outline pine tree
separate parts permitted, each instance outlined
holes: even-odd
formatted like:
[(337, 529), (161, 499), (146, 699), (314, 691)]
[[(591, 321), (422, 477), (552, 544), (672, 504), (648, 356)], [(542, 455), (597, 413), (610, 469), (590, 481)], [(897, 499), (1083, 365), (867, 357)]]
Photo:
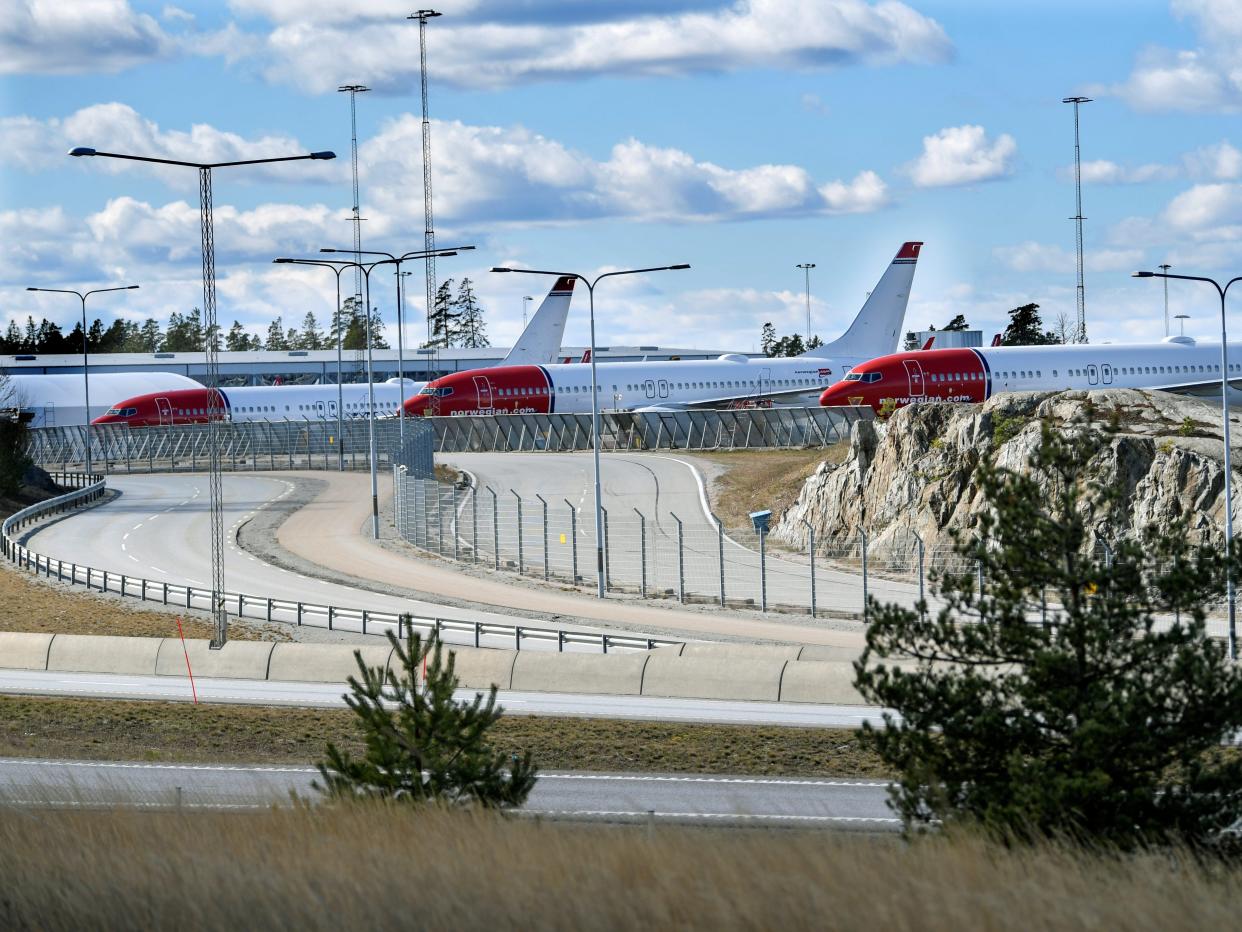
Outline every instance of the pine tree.
[(250, 346), (250, 340), (249, 335), (243, 328), (239, 321), (235, 320), (225, 337), (225, 350), (229, 352), (243, 352), (248, 350)]
[(20, 328), (15, 320), (10, 320), (4, 336), (4, 351), (10, 354), (20, 352), (22, 341), (22, 333)]
[(317, 350), (325, 348), (325, 339), (314, 314), (308, 311), (303, 320), (301, 331), (298, 336), (296, 348), (306, 350)]
[(777, 337), (774, 325), (770, 322), (766, 322), (762, 325), (761, 332), (760, 349), (763, 354), (768, 357), (774, 357), (777, 343)]
[(162, 341), (163, 337), (158, 321), (153, 318), (148, 318), (143, 324), (141, 328), (142, 344), (142, 351), (149, 353), (157, 352)]
[(824, 346), (824, 343), (818, 335), (813, 335), (808, 342), (806, 346), (807, 351), (813, 350)]
[(1061, 342), (1053, 332), (1044, 330), (1039, 312), (1039, 304), (1030, 303), (1013, 309), (1009, 312), (1010, 322), (1002, 337), (1002, 345), (1009, 346), (1038, 345), (1047, 345)]
[(271, 351), (282, 351), (290, 348), (287, 342), (282, 319), (279, 315), (269, 324), (264, 345), (266, 350)]
[(388, 637), (398, 662), (385, 667), (368, 667), (356, 651), (359, 677), (350, 677), (346, 702), (354, 712), (367, 748), (360, 760), (329, 742), (314, 787), (333, 799), (379, 798), (415, 804), (434, 803), (502, 808), (522, 805), (536, 782), (537, 774), (529, 752), (522, 758), (509, 758), (493, 749), (487, 742), (487, 732), (504, 713), (496, 704), (496, 687), (492, 686), (486, 698), (479, 692), (472, 702), (458, 702), (453, 696), (458, 685), (453, 652), (445, 657), (440, 643), (432, 636), (425, 643), (416, 633), (404, 644), (389, 631)]
[(328, 335), (328, 340), (331, 346), (335, 347), (339, 336), (344, 348), (351, 348), (344, 345), (345, 339), (349, 331), (351, 323), (357, 314), (356, 308), (359, 302), (356, 297), (352, 296), (347, 298), (334, 312)]
[(1102, 437), (1077, 424), (1045, 425), (1027, 472), (1010, 471), (984, 460), (974, 475), (989, 506), (957, 549), (972, 568), (959, 575), (946, 571), (932, 582), (944, 606), (936, 614), (870, 601), (866, 652), (855, 665), (858, 688), (868, 701), (888, 708), (882, 730), (864, 726), (864, 738), (900, 776), (891, 791), (894, 806), (907, 825), (975, 823), (1012, 841), (1072, 835), (1119, 848), (1171, 841), (1207, 845), (1242, 818), (1242, 757), (1221, 746), (1242, 727), (1242, 671), (1227, 661), (1222, 646), (1205, 632), (1206, 607), (1224, 591), (1227, 565), (1219, 548), (1191, 544), (1187, 526), (1150, 527), (1141, 540), (1117, 541), (1110, 555), (1098, 554), (1090, 534), (1125, 504), (1122, 483), (1086, 479), (1088, 462), (1116, 462)]
[(952, 332), (965, 331), (969, 329), (969, 325), (966, 320), (964, 314), (956, 314), (942, 330)]
[(455, 344), (468, 348), (478, 348), (490, 345), (486, 332), (486, 327), (483, 317), (483, 310), (478, 303), (469, 278), (463, 278), (460, 283), (457, 295), (453, 303), (454, 310), (457, 316), (457, 329), (458, 339)]
[(453, 347), (457, 332), (457, 324), (458, 316), (454, 308), (454, 299), (452, 293), (452, 279), (446, 279), (437, 290), (431, 320), (431, 337), (427, 344), (428, 347)]
[(373, 349), (386, 349), (390, 348), (384, 336), (384, 327), (383, 320), (378, 308), (373, 307), (371, 310), (371, 317), (370, 321), (371, 331), (371, 344)]

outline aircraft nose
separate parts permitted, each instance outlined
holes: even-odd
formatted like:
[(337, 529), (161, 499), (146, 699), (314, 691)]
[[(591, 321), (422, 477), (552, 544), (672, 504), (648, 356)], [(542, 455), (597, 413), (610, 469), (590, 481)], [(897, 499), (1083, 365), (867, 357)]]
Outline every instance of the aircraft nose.
[(408, 416), (420, 417), (425, 415), (428, 404), (427, 396), (418, 395), (409, 399), (404, 403), (405, 411)]
[(824, 390), (820, 397), (819, 402), (821, 406), (836, 406), (845, 405), (850, 403), (847, 396), (850, 389), (848, 384), (844, 383), (838, 383)]

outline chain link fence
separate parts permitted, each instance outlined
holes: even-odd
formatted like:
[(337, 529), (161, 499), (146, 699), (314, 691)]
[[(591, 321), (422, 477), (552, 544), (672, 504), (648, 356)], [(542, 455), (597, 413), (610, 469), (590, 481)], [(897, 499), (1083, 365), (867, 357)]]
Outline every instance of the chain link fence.
[[(774, 611), (861, 616), (868, 596), (912, 606), (927, 593), (927, 574), (934, 569), (969, 571), (971, 561), (949, 550), (925, 550), (916, 537), (880, 548), (870, 547), (864, 533), (851, 545), (822, 545), (809, 534), (800, 551), (749, 530), (727, 529), (718, 520), (710, 524), (703, 514), (653, 513), (632, 509), (627, 513), (605, 510), (603, 517), (603, 582), (606, 591), (700, 603)], [(394, 522), (400, 536), (414, 546), (448, 559), (549, 582), (595, 588), (598, 583), (594, 512), (591, 504), (544, 496), (522, 497), (513, 491), (419, 479), (398, 466), (394, 470)]]
[[(848, 438), (852, 423), (875, 416), (870, 407), (755, 408), (648, 412), (601, 412), (600, 448), (614, 450), (676, 449), (723, 450), (750, 448), (826, 447)], [(427, 418), (435, 432), (435, 452), (494, 452), (527, 451), (568, 452), (592, 448), (591, 414), (522, 414), (437, 417)]]
[[(32, 429), (29, 433), (29, 456), (40, 466), (66, 471), (84, 463), (89, 437), (92, 463), (110, 473), (133, 473), (207, 470), (210, 458), (206, 424), (130, 428), (124, 425), (55, 427)], [(216, 425), (222, 469), (235, 471), (313, 469), (341, 470), (369, 469), (370, 451), (368, 424), (364, 418), (344, 422), (339, 431), (336, 421), (305, 420), (226, 422)], [(377, 467), (387, 469), (397, 462), (406, 466), (411, 475), (431, 477), (434, 430), (424, 419), (407, 418), (404, 425), (405, 449), (401, 447), (402, 427), (394, 417), (375, 420)]]

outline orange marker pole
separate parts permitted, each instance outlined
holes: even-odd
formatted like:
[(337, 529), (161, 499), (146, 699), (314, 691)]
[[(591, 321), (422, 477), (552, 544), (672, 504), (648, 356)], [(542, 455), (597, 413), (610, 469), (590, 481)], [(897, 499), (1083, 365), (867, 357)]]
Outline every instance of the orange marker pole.
[(179, 615), (176, 620), (179, 634), (183, 647), (187, 669), (191, 685), (194, 704), (198, 704), (196, 689), (194, 682), (192, 671), (188, 654), (188, 650), (186, 646), (182, 624), (182, 620)]

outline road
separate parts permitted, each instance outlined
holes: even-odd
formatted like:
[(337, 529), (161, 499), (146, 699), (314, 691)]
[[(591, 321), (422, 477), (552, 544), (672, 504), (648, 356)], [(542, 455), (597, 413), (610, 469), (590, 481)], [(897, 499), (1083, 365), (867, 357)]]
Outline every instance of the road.
[[(523, 810), (528, 814), (579, 818), (652, 819), (674, 821), (751, 822), (893, 831), (901, 826), (887, 806), (886, 785), (880, 782), (827, 779), (796, 779), (677, 775), (572, 773), (542, 773)], [(45, 805), (122, 803), (151, 806), (246, 808), (289, 803), (291, 792), (313, 797), (311, 783), (317, 772), (311, 768), (283, 766), (259, 767), (65, 761), (29, 759), (0, 759), (0, 803)]]
[[(209, 516), (205, 476), (195, 475), (164, 475), (108, 477), (108, 485), (123, 493), (114, 500), (77, 513), (34, 532), (29, 541), (30, 548), (59, 559), (131, 576), (205, 588), (210, 588)], [(520, 620), (510, 615), (387, 594), (314, 578), (270, 564), (236, 546), (236, 529), (261, 509), (293, 492), (291, 481), (274, 477), (226, 474), (223, 478), (226, 545), (224, 573), (226, 590), (290, 601), (387, 612), (510, 625)], [(512, 647), (512, 638), (498, 635), (483, 640), (481, 646)], [(542, 626), (597, 632), (601, 629), (561, 623)], [(345, 630), (351, 622), (338, 619), (336, 624)], [(548, 646), (534, 641), (534, 649)], [(279, 614), (275, 620), (292, 620)]]
[[(688, 460), (665, 454), (609, 452), (601, 460), (602, 503), (607, 513), (607, 576), (611, 588), (675, 595), (681, 591), (703, 598), (718, 598), (723, 580), (728, 600), (750, 599), (756, 606), (762, 603), (758, 542), (755, 533), (723, 534), (713, 520), (703, 478), (696, 466)], [(477, 507), (467, 494), (459, 496), (459, 544), (475, 546), (489, 563), (499, 547), (502, 562), (518, 566), (518, 497), (521, 501), (522, 564), (530, 574), (542, 574), (544, 555), (543, 507), (536, 495), (547, 499), (547, 553), (550, 575), (566, 579), (574, 577), (573, 553), (576, 535), (578, 578), (590, 585), (595, 577), (594, 473), (590, 454), (516, 453), (456, 453), (438, 455), (438, 461), (469, 473), (479, 489)], [(810, 608), (811, 578), (808, 558), (771, 546), (765, 549), (767, 604)], [(863, 605), (862, 575), (830, 564), (820, 552), (815, 573), (817, 609), (840, 614), (861, 613)], [(911, 605), (920, 597), (917, 581), (891, 579), (873, 571), (868, 582), (871, 596)], [(452, 554), (452, 528), (432, 521), (431, 545)], [(681, 563), (678, 556), (678, 533), (682, 540)]]
[[(803, 703), (718, 700), (505, 691), (498, 694), (500, 703), (514, 714), (727, 724), (744, 724), (858, 729), (864, 721), (880, 722), (880, 709), (873, 707)], [(0, 670), (0, 693), (121, 699), (192, 701), (193, 693), (186, 677), (119, 675), (41, 671)], [(334, 684), (216, 678), (196, 678), (195, 685), (200, 702), (332, 708), (344, 707), (342, 684)], [(464, 689), (457, 692), (457, 699), (470, 702), (478, 690)]]

